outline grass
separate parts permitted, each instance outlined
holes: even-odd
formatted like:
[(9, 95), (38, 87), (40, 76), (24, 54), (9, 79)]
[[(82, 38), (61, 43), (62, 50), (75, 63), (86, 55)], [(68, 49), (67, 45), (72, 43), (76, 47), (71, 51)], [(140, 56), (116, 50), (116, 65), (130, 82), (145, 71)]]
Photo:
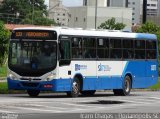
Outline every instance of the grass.
[(21, 90), (8, 90), (8, 87), (7, 82), (0, 82), (0, 94), (16, 94), (25, 93), (25, 91)]
[(0, 82), (0, 94), (8, 94), (9, 93), (8, 89), (7, 82)]
[(160, 76), (158, 82), (158, 83), (150, 87), (151, 90), (160, 90)]
[(2, 66), (2, 68), (0, 65), (0, 77), (6, 77), (7, 75), (7, 67), (6, 66)]

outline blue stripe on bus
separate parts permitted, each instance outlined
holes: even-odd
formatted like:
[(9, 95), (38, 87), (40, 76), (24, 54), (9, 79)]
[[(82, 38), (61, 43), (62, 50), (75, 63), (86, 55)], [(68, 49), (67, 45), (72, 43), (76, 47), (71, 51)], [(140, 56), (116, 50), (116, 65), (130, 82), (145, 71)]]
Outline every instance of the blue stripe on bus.
[[(15, 90), (33, 90), (48, 91), (71, 91), (72, 88), (71, 83), (72, 83), (71, 79), (57, 79), (50, 81), (33, 82), (28, 82), (30, 81), (26, 82), (17, 80), (12, 80), (8, 78), (7, 79), (8, 83), (8, 87), (11, 91), (12, 89)], [(49, 84), (53, 86), (52, 88), (45, 88), (44, 86), (45, 84)], [(37, 82), (37, 85), (33, 86), (32, 85), (32, 84), (36, 84)]]
[[(126, 65), (123, 72), (123, 76), (86, 76), (84, 80), (83, 81), (83, 85), (82, 89), (85, 90), (94, 90), (113, 89), (121, 89), (123, 84), (124, 76), (128, 73), (132, 72), (131, 77), (132, 75), (132, 88), (145, 88), (150, 86), (156, 83), (158, 79), (158, 71), (157, 73), (158, 67), (158, 63), (154, 61), (128, 61), (126, 64)], [(47, 81), (37, 82), (38, 83), (36, 87), (29, 87), (22, 85), (22, 82), (18, 80), (12, 80), (8, 78), (8, 85), (9, 89), (24, 90), (31, 90), (31, 89), (35, 90), (39, 90), (46, 91), (44, 90), (57, 91), (71, 91), (72, 87), (72, 83), (73, 79), (70, 78), (66, 79), (56, 79), (51, 81)], [(45, 83), (46, 84), (52, 84), (53, 86), (53, 88), (44, 88)], [(151, 68), (152, 65), (156, 65), (157, 69), (152, 71)], [(26, 82), (29, 83), (34, 83), (32, 82)]]
[(122, 73), (123, 78), (124, 77), (128, 66), (129, 62), (127, 62)]
[(137, 33), (136, 36), (136, 38), (141, 39), (145, 39), (156, 40), (157, 38), (157, 36), (153, 34), (149, 34), (141, 33)]

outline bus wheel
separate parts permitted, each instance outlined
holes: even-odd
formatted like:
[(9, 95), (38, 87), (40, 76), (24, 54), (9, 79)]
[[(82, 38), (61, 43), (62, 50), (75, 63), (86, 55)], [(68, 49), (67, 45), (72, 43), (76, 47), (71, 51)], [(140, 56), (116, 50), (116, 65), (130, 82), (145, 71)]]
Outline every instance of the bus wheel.
[(113, 90), (114, 94), (114, 95), (125, 96), (129, 95), (131, 90), (131, 78), (129, 76), (125, 76), (123, 87), (123, 89), (115, 89)]
[(91, 90), (89, 91), (81, 91), (81, 94), (84, 96), (93, 96), (95, 94), (96, 90)]
[(75, 78), (72, 84), (72, 91), (68, 92), (67, 91), (67, 96), (72, 97), (78, 97), (78, 96), (80, 92), (80, 83), (79, 79)]
[(37, 97), (39, 95), (40, 91), (38, 90), (27, 90), (28, 95), (31, 97)]

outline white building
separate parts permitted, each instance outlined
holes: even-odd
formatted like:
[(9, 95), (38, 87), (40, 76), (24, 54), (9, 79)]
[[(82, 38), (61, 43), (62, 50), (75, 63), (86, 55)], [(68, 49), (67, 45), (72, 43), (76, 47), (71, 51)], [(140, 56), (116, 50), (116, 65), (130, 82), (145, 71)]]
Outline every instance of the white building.
[(158, 0), (147, 0), (147, 15), (152, 16), (158, 16)]
[[(147, 21), (150, 21), (156, 23), (154, 24), (160, 25), (160, 0), (147, 0)], [(143, 12), (142, 10), (143, 8), (143, 0), (141, 0), (141, 13), (140, 14), (142, 19)], [(141, 22), (142, 24), (142, 20), (141, 18)]]
[[(160, 0), (147, 0), (147, 15), (150, 16), (160, 16)], [(143, 0), (141, 0), (141, 9), (143, 9)], [(141, 11), (141, 16), (143, 14)]]
[[(140, 24), (140, 10), (141, 12), (140, 7), (141, 9), (140, 4), (140, 0), (97, 0), (98, 7), (116, 7), (123, 8), (121, 7), (126, 8), (132, 8), (133, 12), (132, 10), (132, 22), (133, 26), (135, 24)], [(86, 6), (95, 6), (96, 2), (96, 0), (83, 0), (83, 5)]]
[[(96, 4), (96, 0), (83, 0), (83, 6), (95, 6)], [(106, 7), (107, 5), (107, 0), (97, 0), (97, 6), (100, 7)]]
[(49, 17), (50, 19), (54, 19), (57, 24), (61, 26), (68, 26), (68, 22), (69, 12), (67, 8), (62, 5), (62, 1), (58, 0), (49, 0), (49, 11), (48, 9)]
[(132, 8), (133, 12), (132, 10), (132, 22), (133, 26), (135, 24), (140, 24), (140, 10), (141, 12), (140, 7), (141, 9), (140, 4), (140, 0), (107, 0), (110, 2), (108, 2), (110, 7), (121, 7)]
[(132, 25), (140, 24), (140, 20), (141, 22), (140, 18), (141, 20), (140, 15), (141, 8), (140, 5), (140, 0), (128, 0), (128, 5), (127, 6), (128, 8), (132, 8)]
[[(90, 29), (94, 29), (95, 27), (95, 6), (85, 6), (81, 7), (70, 7), (69, 9), (71, 16), (69, 18), (69, 27), (78, 28), (82, 28), (86, 29), (86, 28)], [(126, 29), (131, 29), (132, 21), (132, 10), (131, 8), (127, 8), (109, 7), (98, 7), (97, 10), (97, 18), (96, 29), (102, 23), (107, 20), (113, 17), (116, 19), (116, 22), (120, 22), (126, 24)]]
[(113, 7), (128, 7), (128, 1), (130, 0), (107, 0), (108, 2), (108, 6)]

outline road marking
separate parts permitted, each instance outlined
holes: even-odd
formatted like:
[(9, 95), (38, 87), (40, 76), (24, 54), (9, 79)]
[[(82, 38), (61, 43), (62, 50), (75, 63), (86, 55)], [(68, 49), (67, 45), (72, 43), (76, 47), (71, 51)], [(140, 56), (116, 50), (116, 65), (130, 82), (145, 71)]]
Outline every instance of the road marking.
[[(53, 106), (51, 106), (41, 105), (37, 104), (26, 104), (32, 106), (43, 107), (56, 109), (60, 109), (65, 110), (69, 108), (58, 107), (56, 106), (51, 107)], [(75, 109), (76, 109), (76, 108), (75, 107)], [(78, 107), (78, 109), (79, 109), (79, 108)]]
[(15, 113), (15, 112), (3, 110), (0, 110), (0, 113)]
[(63, 103), (63, 104), (68, 105), (81, 107), (88, 107), (97, 108), (97, 106), (90, 106), (78, 104), (67, 103)]
[[(124, 107), (133, 107), (134, 106), (135, 107), (143, 106), (143, 105), (152, 105), (153, 103), (152, 102), (144, 102), (144, 103), (142, 102), (141, 104), (127, 104), (127, 105), (122, 105), (122, 104), (121, 105), (111, 106), (110, 107), (105, 107), (106, 109), (105, 109), (105, 112), (106, 110), (120, 109)], [(86, 109), (86, 111), (90, 111), (90, 112), (93, 112), (93, 110), (96, 110), (97, 111), (97, 109), (95, 108), (94, 109)], [(98, 108), (98, 111), (103, 110), (104, 108), (103, 106), (101, 109), (100, 108)], [(160, 102), (156, 103), (157, 104), (159, 105), (160, 104)], [(155, 104), (155, 103), (154, 104)]]
[[(139, 102), (137, 101), (148, 102), (154, 102), (156, 100), (148, 99), (135, 99), (135, 101), (136, 101)], [(160, 103), (160, 100), (159, 101)]]
[(150, 97), (148, 98), (155, 99), (156, 99), (160, 101), (160, 98), (156, 97)]
[(118, 101), (123, 101), (131, 103), (137, 103), (144, 104), (144, 102), (137, 102), (136, 100), (132, 101), (134, 100), (131, 101), (122, 99)]
[(53, 110), (43, 109), (31, 108), (21, 107), (9, 106), (10, 107), (14, 109), (26, 110), (39, 111), (46, 112), (59, 113), (64, 112), (62, 111)]

